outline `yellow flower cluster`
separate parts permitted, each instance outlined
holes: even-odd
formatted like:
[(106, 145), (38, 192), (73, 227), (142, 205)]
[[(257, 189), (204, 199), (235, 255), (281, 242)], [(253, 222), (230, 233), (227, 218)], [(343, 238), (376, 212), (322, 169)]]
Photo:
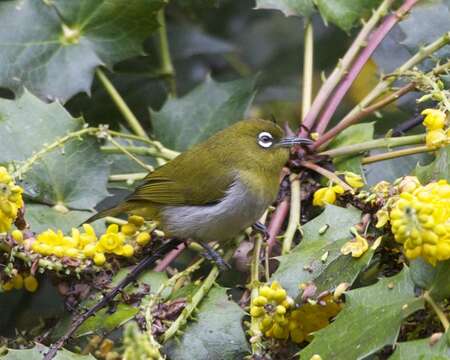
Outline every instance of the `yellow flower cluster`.
[(305, 341), (312, 341), (312, 335), (310, 334), (325, 327), (329, 324), (329, 320), (338, 314), (341, 309), (341, 304), (334, 301), (333, 296), (330, 294), (321, 299), (319, 303), (306, 303), (299, 308), (291, 312), (289, 319), (289, 328), (291, 340), (296, 343), (301, 343)]
[[(328, 204), (334, 204), (336, 201), (338, 196), (344, 193), (345, 191), (343, 187), (339, 185), (334, 185), (331, 181), (327, 187), (320, 188), (314, 193), (313, 200), (313, 205), (322, 207)], [(364, 186), (364, 182), (361, 176), (357, 174), (350, 172), (344, 172), (343, 174), (346, 183), (354, 189), (358, 189)]]
[(101, 266), (106, 262), (106, 254), (110, 253), (126, 257), (130, 257), (134, 255), (134, 247), (129, 243), (130, 238), (134, 238), (138, 245), (143, 246), (149, 242), (151, 238), (150, 234), (146, 231), (138, 231), (144, 223), (144, 218), (137, 216), (130, 216), (127, 223), (120, 227), (116, 224), (110, 224), (105, 233), (98, 238), (92, 226), (88, 224), (83, 224), (84, 233), (77, 229), (73, 228), (70, 236), (65, 236), (60, 229), (56, 232), (50, 229), (38, 235), (31, 246), (32, 250), (42, 255), (47, 256), (53, 255), (59, 257), (66, 257), (80, 259), (91, 258), (96, 265)]
[(32, 275), (28, 275), (24, 277), (20, 274), (16, 274), (8, 281), (3, 283), (1, 287), (2, 287), (2, 290), (6, 292), (15, 289), (19, 289), (26, 288), (24, 289), (30, 292), (34, 292), (37, 290), (38, 286), (38, 282), (36, 278)]
[(446, 114), (439, 110), (430, 108), (425, 110), (421, 113), (425, 116), (423, 123), (427, 130), (426, 135), (426, 143), (427, 147), (432, 148), (436, 148), (444, 146), (450, 142), (450, 129), (444, 129), (446, 126)]
[(23, 201), (22, 197), (23, 189), (19, 186), (15, 184), (11, 176), (8, 172), (5, 167), (0, 167), (0, 233), (3, 233), (9, 231), (12, 225), (18, 214), (19, 209), (23, 206)]
[(389, 216), (393, 234), (397, 242), (403, 244), (406, 256), (411, 259), (421, 256), (427, 261), (433, 265), (438, 261), (450, 259), (450, 186), (445, 179), (440, 181), (431, 183), (425, 186), (419, 186), (410, 192), (406, 191), (400, 193), (398, 200), (396, 200), (390, 211)]
[(258, 320), (259, 324), (259, 328), (265, 337), (286, 340), (290, 338), (293, 342), (300, 343), (306, 340), (311, 340), (311, 333), (320, 329), (328, 325), (330, 318), (334, 316), (339, 312), (341, 305), (333, 300), (333, 296), (327, 296), (317, 303), (307, 303), (298, 308), (295, 308), (293, 299), (288, 296), (286, 292), (276, 280), (270, 286), (266, 285), (262, 286), (259, 290), (259, 295), (251, 302), (250, 315)]

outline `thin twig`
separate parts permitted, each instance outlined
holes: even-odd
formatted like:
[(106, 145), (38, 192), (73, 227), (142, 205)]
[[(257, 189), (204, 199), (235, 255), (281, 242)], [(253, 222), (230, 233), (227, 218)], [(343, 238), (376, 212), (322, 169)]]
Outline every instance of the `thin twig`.
[(174, 249), (167, 254), (159, 261), (154, 270), (157, 272), (161, 272), (165, 270), (184, 250), (186, 247), (185, 243), (181, 243), (178, 247)]
[(117, 147), (120, 151), (127, 155), (128, 157), (134, 161), (139, 165), (145, 169), (151, 172), (152, 171), (154, 171), (154, 168), (150, 165), (145, 164), (144, 162), (139, 159), (134, 155), (130, 152), (123, 146), (121, 144), (111, 137), (110, 136), (109, 140), (113, 145)]
[(313, 60), (314, 56), (314, 31), (312, 22), (309, 19), (304, 21), (306, 21), (304, 37), (304, 57), (303, 62), (302, 95), (302, 123), (305, 118), (311, 107), (313, 87), (313, 82), (314, 64)]
[(308, 161), (301, 161), (300, 164), (303, 167), (307, 168), (316, 172), (322, 175), (327, 178), (334, 183), (341, 186), (344, 190), (353, 192), (353, 190), (349, 185), (342, 180), (334, 173), (312, 162)]
[(169, 44), (168, 40), (166, 22), (165, 17), (164, 8), (158, 12), (157, 16), (158, 22), (161, 24), (158, 30), (159, 48), (159, 54), (161, 70), (166, 76), (169, 86), (169, 91), (172, 96), (177, 96), (177, 90), (175, 78), (175, 70), (171, 60)]
[(52, 360), (56, 355), (58, 350), (63, 347), (64, 344), (87, 319), (92, 316), (98, 311), (109, 304), (125, 287), (133, 281), (146, 269), (155, 263), (155, 261), (182, 242), (177, 239), (173, 239), (170, 241), (165, 243), (158, 248), (149, 256), (140, 261), (123, 280), (108, 293), (96, 304), (88, 310), (76, 318), (72, 323), (68, 330), (56, 343), (52, 344), (49, 350), (43, 360)]
[(289, 210), (289, 199), (285, 197), (278, 205), (274, 213), (271, 218), (268, 228), (269, 238), (267, 241), (267, 248), (268, 246), (267, 252), (269, 258), (275, 245), (277, 240), (277, 237), (281, 230), (285, 220), (287, 217)]
[(300, 225), (301, 205), (300, 190), (300, 179), (298, 174), (291, 174), (290, 177), (291, 189), (290, 208), (288, 225), (285, 232), (283, 241), (282, 250), (282, 255), (289, 253), (292, 246), (293, 239), (295, 234), (298, 230)]
[(419, 0), (405, 0), (402, 6), (394, 13), (385, 18), (380, 25), (370, 36), (366, 47), (361, 52), (342, 81), (337, 88), (331, 99), (328, 103), (317, 124), (316, 130), (319, 134), (323, 133), (335, 112), (345, 95), (364, 66), (381, 42), (394, 26)]
[(371, 17), (368, 22), (364, 25), (346, 53), (336, 66), (333, 71), (321, 87), (313, 103), (311, 108), (303, 122), (304, 128), (301, 129), (300, 135), (303, 136), (307, 135), (307, 129), (312, 129), (318, 115), (323, 106), (329, 98), (335, 87), (347, 72), (349, 67), (360, 50), (360, 49), (364, 47), (368, 36), (372, 30), (389, 9), (394, 1), (392, 0), (384, 0)]
[(423, 295), (424, 300), (430, 305), (436, 314), (440, 321), (445, 331), (449, 329), (450, 325), (449, 321), (447, 317), (439, 305), (433, 299), (428, 291), (425, 291)]
[(369, 156), (362, 159), (362, 164), (369, 164), (380, 161), (389, 160), (400, 157), (421, 153), (430, 152), (438, 150), (437, 148), (431, 148), (427, 146), (417, 146), (419, 147), (414, 147), (380, 154)]

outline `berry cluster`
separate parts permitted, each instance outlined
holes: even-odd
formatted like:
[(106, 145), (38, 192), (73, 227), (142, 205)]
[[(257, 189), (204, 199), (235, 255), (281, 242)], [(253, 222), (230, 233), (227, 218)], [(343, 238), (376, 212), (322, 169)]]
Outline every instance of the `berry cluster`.
[(286, 289), (285, 291), (278, 282), (274, 281), (270, 286), (266, 285), (262, 286), (259, 290), (259, 295), (251, 302), (250, 315), (259, 321), (259, 328), (265, 337), (286, 340), (290, 338), (293, 342), (298, 343), (311, 340), (311, 333), (320, 329), (328, 325), (330, 318), (334, 317), (341, 310), (341, 305), (335, 302), (332, 296), (328, 295), (317, 302), (306, 303), (298, 307), (294, 306), (294, 300), (287, 295)]
[(33, 251), (45, 256), (67, 257), (71, 258), (80, 259), (91, 258), (96, 265), (101, 266), (106, 262), (106, 258), (105, 254), (114, 254), (120, 256), (129, 257), (133, 256), (135, 250), (131, 242), (133, 240), (140, 246), (146, 245), (151, 239), (149, 232), (142, 228), (144, 224), (144, 218), (137, 216), (130, 216), (127, 223), (123, 225), (110, 224), (105, 233), (98, 238), (92, 226), (88, 224), (83, 224), (84, 233), (77, 229), (73, 228), (70, 236), (65, 236), (61, 230), (55, 231), (49, 229), (38, 235), (31, 245)]
[(18, 273), (13, 276), (9, 281), (3, 282), (2, 287), (1, 285), (2, 290), (6, 292), (15, 289), (19, 289), (26, 288), (24, 289), (30, 292), (34, 292), (37, 290), (38, 286), (38, 282), (36, 278), (32, 275), (26, 275), (25, 278), (22, 274)]
[(393, 233), (397, 242), (403, 244), (406, 256), (411, 259), (421, 256), (427, 261), (433, 265), (440, 261), (450, 259), (450, 186), (445, 179), (440, 181), (431, 183), (425, 186), (419, 186), (411, 191), (405, 191), (401, 192), (399, 198), (394, 204), (389, 214), (390, 221)]
[(432, 148), (436, 148), (444, 146), (450, 142), (450, 129), (444, 129), (446, 126), (446, 114), (442, 111), (436, 109), (432, 109), (428, 108), (430, 109), (425, 109), (421, 114), (426, 116), (422, 124), (427, 128), (426, 139), (426, 146)]
[(19, 209), (23, 207), (24, 203), (22, 197), (23, 189), (19, 186), (15, 184), (11, 176), (8, 172), (5, 167), (0, 167), (0, 234), (9, 231), (12, 225), (18, 214)]

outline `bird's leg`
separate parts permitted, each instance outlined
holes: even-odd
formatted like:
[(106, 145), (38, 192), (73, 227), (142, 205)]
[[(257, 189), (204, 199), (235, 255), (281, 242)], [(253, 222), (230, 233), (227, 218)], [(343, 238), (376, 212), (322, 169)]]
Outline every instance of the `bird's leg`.
[(263, 238), (266, 242), (269, 238), (269, 234), (268, 229), (266, 225), (258, 221), (252, 225), (252, 229), (262, 234), (263, 236)]
[(219, 268), (219, 269), (223, 271), (231, 269), (231, 266), (221, 257), (219, 253), (214, 250), (208, 243), (200, 241), (197, 242), (204, 248), (206, 252), (202, 255), (209, 260), (214, 262)]

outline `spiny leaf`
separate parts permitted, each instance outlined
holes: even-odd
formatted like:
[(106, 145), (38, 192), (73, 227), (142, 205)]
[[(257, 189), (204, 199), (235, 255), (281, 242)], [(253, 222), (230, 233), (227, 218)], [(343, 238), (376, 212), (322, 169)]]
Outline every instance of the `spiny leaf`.
[[(89, 92), (94, 71), (97, 66), (105, 64), (110, 67), (117, 62), (143, 52), (141, 46), (144, 39), (158, 27), (156, 13), (166, 4), (165, 0), (145, 0), (141, 1), (115, 0), (83, 0), (79, 1), (65, 0), (44, 1), (26, 0), (0, 1), (0, 22), (2, 26), (0, 32), (0, 85), (11, 89), (17, 93), (24, 86), (42, 98), (66, 100), (78, 92)], [(21, 31), (10, 31), (19, 27)]]
[(423, 300), (414, 296), (414, 284), (411, 279), (409, 271), (406, 267), (396, 276), (389, 278), (384, 278), (374, 285), (350, 291), (346, 295), (346, 305), (332, 324), (314, 334), (314, 338), (310, 345), (300, 352), (300, 360), (309, 359), (317, 353), (324, 359), (344, 360), (353, 359), (357, 360), (362, 359), (387, 345), (395, 343), (403, 319), (423, 307)]
[(415, 284), (425, 290), (429, 291), (432, 298), (439, 301), (450, 297), (450, 284), (448, 280), (450, 276), (450, 261), (446, 261), (440, 262), (434, 267), (420, 258), (411, 262), (411, 277)]
[(205, 82), (180, 99), (169, 99), (159, 112), (152, 112), (152, 118), (155, 135), (165, 146), (179, 151), (183, 151), (209, 137), (216, 132), (232, 124), (237, 121), (242, 120), (254, 97), (255, 77), (222, 83), (218, 83), (208, 77)]
[(393, 355), (388, 360), (428, 360), (426, 359), (435, 360), (445, 360), (450, 358), (450, 349), (448, 345), (448, 338), (449, 334), (447, 333), (442, 335), (441, 339), (435, 344), (431, 345), (429, 339), (424, 339), (412, 341), (403, 342), (396, 344), (396, 349)]
[[(373, 249), (368, 250), (361, 258), (356, 259), (348, 255), (342, 255), (340, 250), (343, 245), (353, 237), (350, 232), (350, 227), (360, 222), (360, 212), (353, 208), (346, 209), (329, 204), (323, 213), (303, 227), (304, 235), (301, 243), (292, 250), (289, 254), (279, 257), (280, 265), (270, 280), (278, 280), (291, 296), (297, 297), (300, 283), (314, 282), (318, 293), (331, 289), (343, 282), (352, 283), (360, 272), (366, 267), (373, 254)], [(324, 234), (320, 235), (318, 230), (325, 226), (329, 227)]]
[[(41, 344), (36, 344), (33, 348), (29, 349), (15, 350), (17, 349), (9, 349), (7, 354), (2, 357), (2, 359), (7, 360), (42, 360), (45, 354), (48, 352), (49, 348)], [(54, 358), (54, 360), (96, 360), (92, 355), (83, 355), (74, 353), (64, 349), (61, 349)]]
[(414, 172), (421, 182), (421, 183), (425, 184), (429, 182), (438, 180), (443, 179), (450, 181), (450, 146), (448, 146), (438, 150), (434, 161), (427, 165), (421, 166), (419, 162)]
[(248, 346), (241, 323), (244, 312), (238, 305), (228, 298), (225, 288), (216, 287), (211, 290), (203, 301), (199, 309), (197, 317), (197, 321), (189, 323), (182, 336), (180, 341), (173, 340), (168, 343), (165, 349), (171, 360), (185, 360), (187, 353), (189, 358), (199, 360), (220, 359), (224, 360), (241, 359), (248, 353)]
[(282, 11), (286, 16), (296, 15), (301, 16), (299, 15), (310, 17), (315, 11), (313, 0), (257, 0), (255, 9), (274, 9)]

